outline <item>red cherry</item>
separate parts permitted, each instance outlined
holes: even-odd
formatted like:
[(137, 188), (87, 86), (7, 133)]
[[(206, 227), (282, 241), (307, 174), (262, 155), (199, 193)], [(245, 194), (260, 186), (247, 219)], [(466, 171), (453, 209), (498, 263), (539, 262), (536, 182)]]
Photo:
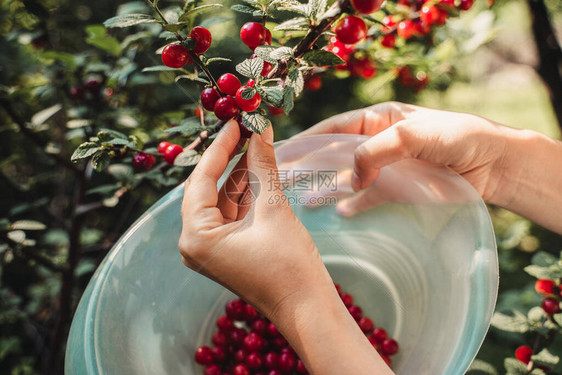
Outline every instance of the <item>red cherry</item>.
[(268, 375), (282, 375), (282, 374), (279, 370), (275, 369), (271, 369), (267, 374)]
[(305, 366), (302, 360), (298, 359), (297, 362), (295, 371), (300, 374), (308, 374), (308, 371)]
[(247, 334), (245, 330), (243, 328), (235, 327), (229, 332), (229, 341), (234, 345), (237, 347), (243, 346), (244, 340)]
[(375, 341), (376, 342), (380, 344), (381, 343), (388, 337), (387, 332), (382, 328), (375, 328), (373, 332), (372, 336)]
[(379, 9), (382, 2), (382, 0), (351, 0), (351, 3), (353, 7), (358, 13), (363, 14), (369, 14), (374, 12)]
[(278, 337), (272, 340), (272, 345), (277, 348), (280, 349), (288, 345), (288, 342), (282, 337)]
[(248, 22), (242, 26), (240, 32), (240, 36), (244, 44), (246, 44), (249, 48), (253, 50), (257, 47), (264, 44), (266, 40), (266, 30), (262, 24), (255, 22)]
[(251, 331), (256, 333), (260, 335), (264, 335), (267, 329), (268, 324), (266, 320), (262, 318), (259, 318), (253, 322), (251, 327)]
[(343, 302), (346, 307), (349, 307), (353, 305), (353, 298), (350, 294), (346, 293), (342, 293), (340, 296)]
[(237, 363), (242, 363), (244, 362), (247, 355), (246, 351), (242, 349), (238, 349), (234, 354), (234, 362)]
[(249, 369), (258, 369), (262, 366), (263, 362), (263, 358), (257, 353), (255, 352), (251, 352), (253, 353), (248, 354), (245, 359), (245, 363)]
[(280, 337), (281, 335), (281, 334), (273, 323), (269, 323), (267, 327), (267, 332), (268, 336), (273, 338)]
[(140, 172), (144, 172), (150, 170), (154, 164), (156, 160), (152, 155), (147, 154), (143, 152), (141, 152), (133, 156), (132, 162), (134, 169)]
[(209, 30), (201, 26), (197, 26), (192, 29), (189, 35), (189, 37), (195, 41), (195, 46), (192, 51), (197, 54), (201, 54), (207, 51), (211, 44), (212, 40), (212, 36)]
[(218, 346), (226, 346), (228, 342), (228, 340), (226, 336), (223, 332), (219, 331), (218, 331), (214, 333), (212, 337), (212, 341), (213, 345)]
[(545, 298), (542, 302), (541, 306), (546, 313), (550, 316), (554, 315), (560, 311), (560, 307), (559, 302), (557, 299), (549, 297), (550, 298)]
[(83, 86), (79, 85), (77, 85), (72, 88), (70, 92), (71, 97), (75, 100), (83, 100), (85, 97), (85, 90)]
[(537, 292), (543, 296), (554, 295), (556, 294), (556, 284), (553, 280), (547, 279), (540, 279), (536, 281), (535, 285), (535, 289)]
[(85, 85), (88, 90), (91, 93), (95, 95), (99, 94), (99, 93), (101, 89), (101, 81), (97, 79), (91, 79), (87, 81)]
[(358, 306), (352, 306), (348, 307), (348, 310), (354, 319), (357, 321), (360, 319), (361, 319), (363, 313), (361, 308)]
[(416, 80), (414, 76), (412, 74), (410, 68), (406, 66), (407, 67), (401, 67), (399, 70), (398, 75), (398, 79), (401, 84), (405, 86), (412, 86), (416, 84)]
[(250, 323), (256, 320), (259, 316), (259, 314), (255, 308), (248, 304), (246, 304), (244, 310), (244, 314), (243, 319), (248, 323)]
[(207, 367), (204, 371), (204, 375), (221, 375), (223, 374), (221, 369), (219, 365), (215, 364), (212, 365)]
[(207, 346), (202, 346), (198, 348), (197, 348), (195, 352), (195, 360), (198, 364), (206, 366), (211, 365), (213, 362), (213, 354), (211, 349)]
[(404, 20), (399, 23), (397, 29), (397, 34), (401, 37), (405, 39), (408, 39), (414, 35), (415, 31), (415, 25), (413, 21), (409, 20)]
[(250, 372), (247, 366), (243, 364), (239, 364), (235, 366), (233, 370), (233, 375), (250, 375)]
[(327, 49), (340, 57), (340, 58), (346, 62), (349, 60), (351, 54), (354, 50), (354, 47), (352, 45), (348, 45), (343, 43), (336, 38), (332, 37), (328, 46)]
[(379, 353), (381, 349), (380, 347), (380, 343), (377, 342), (373, 336), (369, 336), (368, 339), (372, 346), (373, 346)]
[(424, 89), (427, 85), (429, 82), (429, 78), (425, 72), (421, 71), (417, 73), (415, 77), (416, 81), (414, 85), (414, 92), (417, 93)]
[(387, 27), (381, 26), (381, 29), (384, 31), (388, 31), (392, 26), (396, 25), (396, 22), (393, 16), (392, 15), (388, 15), (383, 18), (382, 23)]
[[(262, 69), (261, 74), (262, 77), (266, 77), (271, 70), (272, 70), (273, 66), (272, 64), (266, 61), (264, 61), (264, 64)], [(254, 59), (258, 56), (255, 54), (254, 53), (251, 57), (251, 59)]]
[(383, 354), (382, 356), (381, 354), (381, 357), (389, 367), (390, 367), (392, 363), (391, 359), (387, 356)]
[(296, 365), (296, 359), (294, 355), (290, 353), (282, 353), (279, 355), (278, 364), (278, 369), (282, 372), (288, 372), (292, 370)]
[(176, 158), (179, 154), (183, 152), (183, 148), (180, 146), (175, 144), (171, 144), (165, 151), (164, 154), (164, 158), (168, 164), (173, 165)]
[(422, 7), (420, 14), (420, 19), (425, 23), (428, 25), (432, 25), (438, 21), (440, 16), (438, 8), (432, 5), (426, 5)]
[(367, 79), (373, 77), (376, 73), (376, 65), (367, 57), (357, 60), (352, 60), (349, 64), (349, 70), (352, 76), (361, 76)]
[(228, 317), (235, 321), (240, 321), (244, 320), (244, 311), (246, 303), (244, 301), (240, 300), (234, 300), (230, 301), (226, 304), (225, 311)]
[(341, 294), (342, 293), (342, 289), (340, 284), (336, 283), (334, 283), (334, 287), (335, 287), (338, 294)]
[(248, 112), (252, 112), (256, 110), (260, 106), (261, 102), (261, 97), (256, 91), (254, 95), (251, 99), (244, 99), (242, 96), (242, 92), (248, 87), (240, 87), (236, 93), (235, 99), (236, 103), (241, 110)]
[(251, 352), (256, 352), (260, 351), (263, 347), (264, 345), (264, 341), (262, 337), (256, 333), (254, 332), (249, 332), (251, 333), (247, 334), (243, 341), (243, 344), (246, 351)]
[(110, 99), (114, 95), (115, 91), (113, 88), (109, 87), (107, 87), (104, 91), (104, 95), (106, 99)]
[(281, 107), (268, 106), (268, 111), (271, 116), (275, 117), (282, 116), (284, 112), (283, 108)]
[(171, 145), (171, 143), (166, 141), (161, 141), (163, 142), (160, 142), (157, 149), (159, 154), (164, 154), (165, 150)]
[(226, 73), (221, 75), (217, 81), (217, 84), (220, 90), (224, 94), (234, 96), (239, 88), (241, 87), (241, 82), (237, 77), (230, 73)]
[(202, 107), (196, 107), (195, 112), (194, 110), (194, 114), (197, 118), (201, 118), (203, 116), (203, 112), (201, 108)]
[(526, 346), (519, 346), (515, 351), (515, 357), (520, 361), (525, 364), (529, 363), (533, 354), (533, 351), (531, 347), (524, 345)]
[(461, 0), (459, 7), (462, 11), (466, 11), (472, 8), (473, 4), (474, 4), (474, 0)]
[(389, 35), (384, 35), (381, 40), (381, 44), (383, 47), (390, 48), (394, 48), (396, 43), (396, 38), (394, 34), (387, 34)]
[(373, 330), (374, 328), (374, 324), (372, 320), (370, 318), (366, 317), (363, 317), (359, 319), (358, 324), (361, 330), (365, 333), (367, 333)]
[(264, 363), (266, 367), (272, 369), (277, 367), (278, 363), (278, 354), (277, 354), (273, 352), (268, 352), (264, 357)]
[(304, 88), (307, 90), (312, 92), (317, 91), (322, 87), (322, 78), (320, 74), (315, 74), (310, 77), (305, 81)]
[(215, 114), (219, 119), (223, 121), (227, 121), (232, 118), (238, 115), (240, 110), (237, 106), (235, 99), (229, 96), (223, 97), (218, 100), (215, 105), (215, 111), (214, 109)]
[(382, 353), (389, 356), (393, 355), (397, 353), (399, 349), (398, 343), (393, 339), (387, 339), (382, 342), (381, 347)]
[(271, 45), (272, 41), (272, 34), (270, 30), (268, 29), (266, 29), (265, 32), (265, 37), (264, 44), (267, 45)]
[(201, 101), (202, 105), (206, 110), (210, 111), (214, 111), (214, 108), (217, 101), (220, 97), (220, 95), (217, 90), (214, 89), (209, 87), (204, 89), (201, 94)]
[(183, 46), (178, 44), (170, 44), (163, 48), (161, 57), (164, 64), (169, 67), (174, 68), (182, 68), (185, 64), (193, 61), (190, 56), (187, 49)]
[(216, 363), (220, 363), (224, 362), (227, 358), (227, 354), (226, 350), (224, 346), (218, 346), (213, 348), (212, 347), (212, 351), (214, 362)]
[(417, 20), (415, 23), (415, 31), (417, 35), (422, 36), (428, 34), (431, 30), (431, 26), (430, 26), (422, 21), (421, 20)]
[(230, 331), (234, 326), (233, 321), (225, 315), (222, 315), (217, 318), (216, 325), (219, 330), (226, 333)]
[(355, 44), (359, 42), (365, 38), (367, 32), (367, 28), (365, 22), (361, 18), (354, 16), (347, 16), (339, 21), (336, 26), (335, 30), (337, 39), (343, 43), (348, 44)]

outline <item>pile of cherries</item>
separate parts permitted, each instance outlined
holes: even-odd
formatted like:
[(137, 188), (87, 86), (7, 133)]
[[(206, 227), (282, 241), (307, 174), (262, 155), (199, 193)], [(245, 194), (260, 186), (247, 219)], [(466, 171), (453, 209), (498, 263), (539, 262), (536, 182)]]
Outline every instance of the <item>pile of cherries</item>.
[[(225, 307), (225, 314), (220, 316), (216, 321), (217, 331), (213, 333), (211, 340), (212, 347), (206, 345), (197, 348), (194, 355), (196, 363), (205, 367), (203, 375), (277, 375), (308, 374), (306, 367), (275, 326), (250, 305), (239, 299), (228, 301)], [(390, 356), (395, 355), (399, 349), (398, 343), (393, 339), (388, 337), (387, 332), (381, 327), (376, 328), (372, 320), (364, 316), (361, 307), (355, 304), (352, 296), (348, 293), (342, 292), (339, 285), (335, 284), (342, 300), (351, 314), (374, 347), (390, 367), (391, 363)]]
[[(540, 305), (544, 311), (549, 317), (560, 312), (560, 302), (562, 298), (562, 287), (553, 280), (549, 279), (538, 279), (535, 284), (535, 289), (541, 296), (545, 297)], [(531, 355), (536, 354), (530, 346), (524, 345), (517, 348), (515, 352), (515, 357), (524, 364), (528, 364), (531, 360)], [(548, 372), (550, 369), (544, 366), (539, 365), (538, 367)]]

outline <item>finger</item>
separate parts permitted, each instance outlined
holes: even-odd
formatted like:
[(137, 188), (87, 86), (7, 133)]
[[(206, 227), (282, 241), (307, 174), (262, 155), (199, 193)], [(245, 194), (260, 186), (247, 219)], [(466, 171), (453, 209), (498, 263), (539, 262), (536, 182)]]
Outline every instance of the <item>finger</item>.
[(217, 137), (203, 155), (200, 161), (192, 173), (184, 191), (184, 199), (182, 205), (182, 214), (199, 212), (202, 208), (216, 207), (218, 199), (217, 184), (218, 180), (224, 172), (228, 164), (230, 155), (235, 149), (240, 137), (238, 126), (236, 121), (229, 121), (219, 133)]
[(217, 206), (221, 211), (226, 222), (229, 222), (237, 220), (240, 202), (241, 198), (245, 191), (248, 184), (248, 175), (246, 154), (244, 154), (233, 169), (219, 192)]
[(374, 187), (370, 187), (338, 202), (336, 208), (337, 212), (342, 216), (349, 217), (376, 207), (389, 201), (389, 200), (384, 191), (379, 188)]
[(366, 108), (340, 114), (327, 119), (308, 129), (296, 136), (302, 136), (331, 133), (346, 133), (353, 134), (374, 135), (384, 130), (404, 118), (403, 112), (408, 112), (414, 109), (401, 103), (388, 102), (379, 104)]
[(414, 155), (419, 155), (424, 146), (423, 141), (416, 139), (415, 135), (412, 131), (412, 124), (406, 120), (400, 122), (376, 135), (362, 144), (355, 150), (354, 157), (354, 172), (352, 178), (352, 186), (355, 191), (362, 189), (372, 184), (378, 176), (380, 172), (380, 168), (406, 158), (410, 158)]

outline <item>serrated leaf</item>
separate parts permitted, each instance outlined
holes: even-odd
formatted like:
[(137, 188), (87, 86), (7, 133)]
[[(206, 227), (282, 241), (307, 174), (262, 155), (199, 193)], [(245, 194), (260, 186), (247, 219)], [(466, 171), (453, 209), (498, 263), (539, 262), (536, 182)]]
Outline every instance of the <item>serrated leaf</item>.
[(143, 14), (124, 14), (122, 15), (116, 16), (108, 19), (103, 23), (105, 27), (110, 28), (119, 28), (128, 27), (140, 24), (147, 23), (158, 23), (158, 21), (153, 17), (149, 15)]
[(554, 279), (562, 277), (562, 270), (557, 266), (543, 267), (535, 265), (529, 265), (524, 268), (525, 272), (538, 279)]
[(252, 12), (252, 15), (255, 17), (264, 17), (268, 16), (268, 13), (262, 10), (256, 10)]
[(238, 4), (231, 6), (231, 9), (234, 11), (242, 13), (251, 14), (255, 11), (255, 8), (249, 6)]
[(296, 0), (283, 0), (285, 1), (280, 1), (276, 3), (277, 10), (284, 11), (288, 11), (300, 14), (310, 18), (311, 14), (311, 7), (307, 4), (303, 4)]
[(527, 375), (528, 371), (526, 365), (514, 358), (505, 358), (504, 362), (504, 366), (507, 371), (507, 375)]
[(110, 163), (111, 159), (108, 154), (108, 153), (104, 152), (100, 152), (96, 154), (95, 154), (93, 158), (92, 159), (92, 165), (97, 172), (100, 172), (104, 170)]
[(213, 57), (215, 58), (210, 58), (206, 60), (205, 65), (210, 65), (211, 63), (218, 62), (231, 62), (232, 60), (228, 58), (218, 57)]
[(275, 59), (270, 57), (271, 52), (277, 49), (276, 48), (276, 47), (271, 46), (267, 46), (263, 45), (265, 46), (260, 46), (255, 49), (254, 52), (257, 56), (265, 61), (266, 61), (273, 64), (277, 62), (277, 60)]
[(154, 66), (143, 68), (142, 70), (143, 74), (145, 72), (153, 72), (172, 71), (176, 71), (180, 70), (176, 68), (172, 68), (164, 65), (160, 65), (158, 66)]
[(553, 368), (554, 367), (559, 363), (560, 359), (558, 356), (554, 355), (548, 351), (545, 347), (542, 351), (535, 355), (532, 355), (531, 360), (537, 364), (542, 365)]
[(322, 14), (325, 12), (328, 5), (328, 1), (326, 0), (311, 0), (309, 1), (311, 16), (315, 17), (320, 14)]
[(302, 58), (311, 65), (318, 66), (331, 66), (345, 64), (345, 61), (335, 54), (331, 52), (324, 50), (314, 50), (305, 53)]
[[(100, 130), (97, 134), (97, 136), (102, 142), (110, 140), (114, 138), (118, 138), (126, 140), (128, 140), (128, 139), (127, 135), (112, 129), (105, 129), (105, 128)], [(125, 116), (127, 115), (123, 115), (121, 117)]]
[(135, 146), (136, 145), (132, 142), (131, 141), (119, 138), (115, 138), (102, 142), (105, 144), (116, 145), (120, 145), (127, 146), (131, 148), (134, 148)]
[(93, 155), (100, 150), (100, 148), (98, 144), (94, 142), (85, 142), (78, 146), (78, 148), (76, 149), (71, 157), (71, 161), (76, 161), (82, 159), (87, 158)]
[(250, 100), (251, 99), (255, 96), (256, 92), (256, 89), (253, 87), (247, 87), (242, 91), (241, 95), (242, 99), (246, 100)]
[(281, 107), (283, 104), (283, 91), (280, 89), (274, 88), (276, 89), (269, 89), (258, 86), (257, 90), (263, 100), (272, 105), (276, 107)]
[(302, 73), (299, 69), (295, 68), (293, 68), (288, 71), (287, 78), (285, 82), (285, 86), (288, 86), (293, 88), (295, 96), (299, 96), (301, 93), (304, 87), (304, 78)]
[(263, 70), (264, 60), (258, 57), (252, 59), (247, 59), (242, 62), (236, 66), (237, 72), (246, 77), (255, 79), (261, 76), (261, 71)]
[(33, 126), (37, 126), (41, 125), (58, 112), (62, 109), (62, 105), (60, 104), (56, 104), (35, 114), (31, 119), (31, 123)]
[(13, 230), (44, 230), (47, 228), (46, 225), (40, 222), (32, 220), (19, 220), (11, 224), (10, 228)]
[(258, 134), (262, 134), (270, 125), (271, 127), (271, 121), (267, 118), (260, 114), (255, 112), (253, 113), (248, 113), (244, 112), (242, 115), (242, 122), (245, 127), (249, 130), (253, 132)]
[(198, 163), (201, 158), (201, 156), (197, 151), (193, 150), (186, 150), (184, 151), (178, 155), (174, 161), (174, 166), (180, 166), (185, 167), (195, 165)]
[(199, 13), (207, 11), (214, 9), (223, 7), (223, 5), (221, 4), (206, 4), (191, 9), (184, 13), (179, 17), (178, 22), (183, 22), (188, 21), (189, 17), (193, 16)]
[(508, 315), (501, 313), (495, 313), (492, 319), (491, 325), (498, 329), (509, 332), (513, 332), (522, 333), (527, 332), (529, 328), (527, 317), (523, 314), (517, 311), (515, 311), (513, 316)]
[(294, 90), (293, 88), (289, 86), (285, 86), (283, 93), (283, 109), (285, 114), (288, 115), (293, 108), (294, 106)]
[(309, 26), (309, 22), (307, 18), (301, 17), (295, 17), (297, 18), (290, 19), (281, 23), (274, 28), (274, 31), (303, 31), (307, 30)]
[(199, 122), (199, 124), (189, 124), (181, 125), (171, 128), (164, 130), (165, 133), (178, 133), (189, 136), (194, 134), (200, 131), (207, 130), (207, 127), (202, 126)]
[(289, 59), (294, 57), (293, 51), (292, 48), (286, 47), (280, 47), (276, 49), (272, 51), (271, 51), (270, 55), (269, 55), (271, 59), (280, 60), (284, 60)]
[(494, 367), (490, 364), (481, 360), (476, 359), (471, 365), (466, 374), (467, 375), (498, 375), (498, 373)]

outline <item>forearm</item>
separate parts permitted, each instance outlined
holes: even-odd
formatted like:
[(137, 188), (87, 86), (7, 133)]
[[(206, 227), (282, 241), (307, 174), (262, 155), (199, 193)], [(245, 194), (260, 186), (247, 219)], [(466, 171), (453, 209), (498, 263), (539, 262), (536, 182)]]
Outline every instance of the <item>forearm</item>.
[(562, 233), (562, 143), (530, 130), (518, 130), (505, 127), (504, 131), (508, 140), (506, 154), (499, 171), (502, 183), (497, 190), (495, 199), (490, 202), (499, 205), (523, 216), (542, 226), (558, 233)]
[(286, 304), (277, 314), (274, 322), (287, 339), (303, 361), (311, 374), (332, 375), (351, 374), (362, 375), (389, 375), (393, 373), (367, 339), (345, 307), (333, 286), (329, 285), (322, 290), (314, 289), (303, 303), (290, 305)]

